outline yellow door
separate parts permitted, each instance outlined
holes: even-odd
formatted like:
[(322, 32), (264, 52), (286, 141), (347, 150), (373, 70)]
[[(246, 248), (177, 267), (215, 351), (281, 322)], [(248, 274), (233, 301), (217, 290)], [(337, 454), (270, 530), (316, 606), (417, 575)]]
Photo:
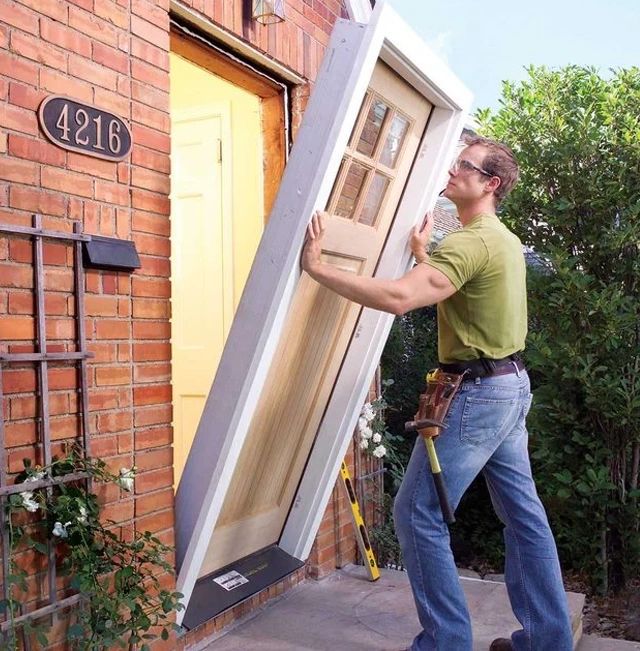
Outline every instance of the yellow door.
[(260, 98), (239, 88), (181, 57), (171, 54), (172, 203), (171, 226), (172, 258), (172, 366), (175, 486), (179, 482), (244, 284), (252, 263), (263, 228), (263, 165)]
[[(237, 464), (200, 573), (205, 575), (278, 540), (306, 462), (317, 430), (354, 330), (361, 308), (317, 284), (304, 274), (297, 285), (286, 324)], [(327, 209), (332, 216), (327, 226), (324, 255), (326, 260), (352, 273), (373, 275), (432, 106), (380, 61), (376, 68), (340, 168)]]

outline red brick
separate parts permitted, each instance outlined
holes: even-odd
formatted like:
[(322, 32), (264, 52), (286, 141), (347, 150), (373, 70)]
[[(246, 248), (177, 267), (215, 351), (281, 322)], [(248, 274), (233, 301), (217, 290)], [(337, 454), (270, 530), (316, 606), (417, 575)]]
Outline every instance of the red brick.
[(132, 295), (139, 297), (146, 297), (169, 298), (171, 295), (171, 289), (169, 279), (145, 278), (134, 276), (132, 280)]
[(90, 38), (112, 46), (117, 48), (118, 42), (118, 29), (105, 20), (80, 9), (73, 7), (69, 7), (69, 26), (76, 29)]
[(39, 213), (62, 216), (66, 215), (67, 207), (67, 199), (65, 195), (52, 193), (36, 188), (24, 187), (15, 185), (10, 188), (9, 195), (9, 205), (13, 208)]
[(117, 316), (117, 298), (113, 296), (95, 295), (85, 295), (85, 313), (89, 316)]
[[(103, 436), (95, 437), (95, 436), (91, 438), (91, 456), (98, 458), (105, 458), (113, 456), (118, 453), (117, 437), (113, 436)], [(98, 426), (98, 432), (102, 433), (103, 431)]]
[[(36, 379), (35, 370), (31, 369), (7, 369), (3, 371), (3, 392), (6, 394), (31, 392), (35, 391), (36, 383)], [(0, 320), (0, 324), (8, 319), (4, 318)]]
[(44, 274), (44, 289), (50, 291), (64, 291), (69, 292), (73, 291), (75, 283), (74, 274), (71, 269), (63, 269), (47, 267), (46, 266)]
[[(165, 13), (165, 26), (157, 26), (135, 15), (131, 15), (131, 30), (133, 34), (154, 45), (168, 52), (169, 45), (168, 14)], [(137, 3), (136, 7), (140, 10), (142, 3)]]
[(101, 433), (110, 433), (128, 430), (132, 429), (133, 421), (132, 411), (116, 411), (114, 412), (102, 413), (97, 415), (97, 430)]
[(33, 314), (34, 310), (34, 298), (32, 293), (13, 292), (8, 295), (8, 314)]
[(151, 361), (167, 361), (171, 360), (171, 345), (167, 343), (166, 344), (158, 343), (137, 343), (133, 345), (134, 361), (140, 361), (144, 362)]
[(30, 86), (19, 83), (14, 81), (9, 84), (9, 99), (10, 103), (25, 108), (32, 110), (36, 110), (45, 96), (45, 93), (41, 92)]
[[(134, 426), (137, 428), (153, 425), (166, 424), (171, 422), (172, 418), (172, 406), (168, 403), (167, 405), (155, 406), (151, 408), (145, 408), (137, 407), (134, 412)], [(144, 432), (137, 431), (136, 436), (136, 449), (138, 446), (138, 437), (145, 437), (148, 435)], [(155, 432), (151, 438), (155, 438), (157, 430), (147, 430)]]
[(112, 92), (111, 90), (100, 88), (95, 88), (95, 104), (101, 108), (114, 113), (126, 120), (130, 120), (130, 102), (129, 98), (122, 95), (118, 92)]
[(73, 173), (68, 170), (46, 166), (42, 168), (41, 175), (42, 178), (41, 182), (43, 186), (50, 189), (91, 198), (93, 195), (93, 179), (89, 176)]
[(128, 206), (130, 203), (130, 190), (128, 186), (115, 183), (109, 183), (104, 181), (96, 180), (95, 183), (95, 200), (102, 201), (123, 206)]
[(165, 278), (170, 276), (171, 263), (168, 258), (164, 258), (152, 256), (143, 255), (140, 256), (141, 264), (140, 273), (149, 276), (160, 276)]
[(17, 134), (9, 134), (8, 141), (8, 151), (13, 156), (51, 165), (64, 166), (67, 152), (43, 140), (25, 137)]
[(15, 31), (11, 33), (11, 50), (27, 58), (38, 62), (46, 66), (54, 68), (61, 71), (66, 71), (68, 55), (65, 51), (43, 42), (36, 37)]
[(163, 92), (169, 92), (169, 78), (168, 71), (163, 70), (132, 57), (131, 62), (131, 72), (132, 80), (137, 80), (150, 85)]
[[(4, 158), (4, 162), (2, 172), (2, 176), (3, 180), (15, 183), (19, 183), (33, 185), (37, 184), (39, 172), (39, 166), (30, 160), (24, 160), (13, 158)], [(13, 134), (9, 134), (10, 138)]]
[(129, 321), (119, 320), (110, 320), (102, 319), (96, 322), (96, 336), (100, 339), (129, 339), (131, 335), (131, 325)]
[(92, 410), (114, 409), (118, 407), (118, 394), (116, 390), (110, 389), (90, 390), (89, 391), (89, 408)]
[(8, 287), (28, 289), (33, 287), (33, 269), (29, 266), (9, 264), (0, 264), (0, 284), (4, 287)]
[(4, 22), (19, 29), (30, 33), (36, 35), (38, 31), (38, 15), (31, 11), (10, 0), (0, 0), (0, 22)]
[(111, 0), (91, 0), (93, 4), (93, 14), (110, 22), (122, 29), (128, 29), (129, 23), (129, 12), (124, 8), (119, 6)]
[(5, 424), (5, 446), (8, 448), (28, 445), (34, 443), (36, 440), (36, 423), (32, 420), (27, 421), (9, 422)]
[(153, 533), (167, 529), (172, 528), (174, 523), (174, 514), (173, 509), (168, 509), (166, 510), (150, 514), (139, 519), (136, 524), (139, 530), (149, 531)]
[(38, 77), (39, 69), (38, 65), (29, 61), (25, 60), (6, 51), (0, 51), (0, 74), (10, 78), (19, 80), (34, 86), (38, 85)]
[(58, 440), (75, 437), (81, 435), (81, 423), (79, 417), (74, 415), (51, 418), (50, 423), (50, 434), (52, 440)]
[(137, 364), (134, 368), (134, 382), (139, 383), (154, 382), (167, 381), (171, 380), (171, 364)]
[(134, 318), (149, 319), (161, 319), (170, 317), (170, 303), (166, 300), (137, 298), (133, 300), (133, 307), (132, 314)]
[(5, 104), (0, 114), (0, 125), (12, 130), (33, 135), (38, 133), (37, 117), (34, 111), (28, 110), (21, 107), (9, 104)]
[[(85, 155), (68, 152), (68, 168), (80, 172), (108, 180), (115, 181), (116, 179), (117, 164), (111, 161), (89, 158)], [(99, 180), (95, 183), (101, 183)]]
[[(157, 3), (148, 2), (148, 0), (131, 0), (131, 7), (132, 13), (153, 24), (163, 32), (168, 32), (169, 26), (169, 17), (168, 12), (157, 6)], [(158, 43), (153, 39), (146, 39), (153, 43)]]
[(170, 191), (170, 179), (168, 175), (155, 172), (154, 171), (139, 167), (134, 167), (132, 170), (131, 182), (133, 186), (161, 193), (165, 195), (168, 195)]
[[(40, 88), (49, 91), (49, 92), (73, 97), (77, 99), (91, 104), (93, 101), (93, 88), (91, 84), (68, 75), (52, 70), (43, 68), (40, 72)], [(71, 74), (74, 74), (74, 55), (70, 55), (69, 67)]]
[(134, 123), (132, 126), (132, 137), (137, 146), (141, 146), (164, 153), (168, 155), (170, 152), (170, 137), (168, 133), (161, 133), (156, 130)]
[(96, 363), (115, 362), (117, 359), (117, 347), (115, 343), (101, 342), (89, 342), (87, 345), (87, 350), (95, 355), (90, 361)]
[(91, 42), (89, 38), (76, 30), (67, 27), (51, 20), (41, 19), (40, 34), (41, 38), (66, 50), (69, 50), (85, 57), (91, 57)]
[(134, 515), (134, 500), (128, 499), (106, 505), (103, 509), (100, 517), (101, 521), (111, 520), (118, 523), (128, 521), (132, 519)]
[(131, 383), (131, 366), (120, 366), (118, 367), (96, 367), (96, 386), (118, 385), (129, 384)]
[(173, 468), (163, 468), (163, 469), (142, 473), (137, 476), (135, 480), (135, 493), (137, 494), (146, 493), (151, 491), (155, 491), (168, 486), (172, 486), (173, 482)]
[(122, 52), (112, 47), (94, 41), (92, 58), (95, 62), (118, 72), (128, 74), (129, 70), (129, 58), (128, 54)]
[(162, 339), (169, 340), (171, 333), (170, 323), (166, 321), (157, 321), (153, 322), (145, 321), (133, 321), (133, 339)]
[(52, 391), (66, 389), (75, 389), (77, 386), (77, 373), (74, 367), (61, 367), (57, 368), (48, 368), (48, 379), (49, 389)]
[[(164, 153), (143, 147), (139, 141), (135, 139), (136, 145), (132, 150), (131, 159), (133, 164), (137, 165), (168, 174), (170, 173), (170, 158), (168, 153)], [(150, 145), (156, 149), (160, 148)], [(164, 152), (164, 144), (162, 149)]]
[(172, 466), (173, 460), (173, 451), (171, 447), (165, 447), (137, 453), (135, 459), (137, 469), (138, 467), (138, 472), (143, 472)]
[[(143, 495), (137, 498), (135, 502), (135, 513), (136, 517), (164, 509), (173, 508), (174, 502), (174, 493), (172, 489), (165, 489), (163, 490)], [(139, 457), (137, 455), (136, 460), (137, 465)]]
[(38, 12), (57, 20), (66, 23), (66, 3), (62, 0), (20, 0), (21, 3), (30, 7)]
[(63, 319), (60, 318), (56, 319), (48, 319), (46, 322), (45, 329), (47, 337), (52, 340), (70, 340), (74, 339), (76, 335), (75, 322), (73, 319)]
[(36, 397), (33, 395), (28, 396), (14, 397), (9, 400), (10, 410), (9, 412), (11, 420), (15, 420), (35, 417), (37, 408), (37, 404)]
[(133, 389), (134, 403), (137, 406), (141, 406), (153, 404), (159, 404), (171, 401), (172, 392), (170, 384), (161, 384), (157, 385), (153, 385), (136, 387)]
[(169, 101), (169, 94), (161, 91), (149, 85), (140, 82), (136, 80), (132, 80), (131, 85), (131, 95), (134, 100), (163, 112), (168, 113), (170, 108)]

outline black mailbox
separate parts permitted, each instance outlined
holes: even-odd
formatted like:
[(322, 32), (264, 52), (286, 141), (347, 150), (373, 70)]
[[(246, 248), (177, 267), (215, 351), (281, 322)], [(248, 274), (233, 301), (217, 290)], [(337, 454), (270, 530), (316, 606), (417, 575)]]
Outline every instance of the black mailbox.
[(139, 257), (134, 243), (130, 241), (107, 237), (91, 235), (91, 240), (83, 242), (83, 260), (85, 268), (93, 268), (110, 270), (115, 271), (133, 271), (141, 266)]

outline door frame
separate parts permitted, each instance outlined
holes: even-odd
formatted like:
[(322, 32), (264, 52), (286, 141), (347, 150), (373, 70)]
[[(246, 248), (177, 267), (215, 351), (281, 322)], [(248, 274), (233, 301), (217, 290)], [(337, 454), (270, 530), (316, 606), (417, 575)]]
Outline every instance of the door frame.
[[(368, 24), (337, 20), (300, 128), (220, 362), (176, 497), (176, 555), (179, 570), (177, 584), (187, 606), (273, 357), (300, 272), (299, 257), (310, 214), (325, 206), (376, 62), (380, 58), (434, 105), (375, 275), (390, 278), (402, 274), (412, 264), (406, 234), (435, 203), (471, 103), (471, 94), (450, 70), (385, 2), (378, 2)], [(335, 386), (279, 544), (285, 551), (304, 560), (308, 554), (393, 319), (391, 315), (364, 308)]]

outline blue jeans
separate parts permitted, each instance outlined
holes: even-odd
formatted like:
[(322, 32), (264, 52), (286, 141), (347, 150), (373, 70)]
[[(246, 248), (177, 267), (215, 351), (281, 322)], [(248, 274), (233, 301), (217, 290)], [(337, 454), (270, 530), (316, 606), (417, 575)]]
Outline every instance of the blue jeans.
[[(445, 421), (447, 426), (435, 444), (449, 498), (454, 509), (473, 480), (481, 471), (484, 475), (495, 510), (503, 524), (506, 551), (505, 580), (512, 608), (522, 628), (511, 635), (515, 651), (572, 651), (573, 645), (567, 603), (554, 539), (532, 478), (527, 446), (528, 438), (525, 421), (531, 402), (529, 380), (525, 371), (464, 382), (452, 403)], [(472, 632), (467, 605), (451, 551), (448, 527), (443, 521), (423, 441), (418, 437), (394, 506), (395, 525), (423, 631), (414, 640), (411, 651), (472, 651)]]

